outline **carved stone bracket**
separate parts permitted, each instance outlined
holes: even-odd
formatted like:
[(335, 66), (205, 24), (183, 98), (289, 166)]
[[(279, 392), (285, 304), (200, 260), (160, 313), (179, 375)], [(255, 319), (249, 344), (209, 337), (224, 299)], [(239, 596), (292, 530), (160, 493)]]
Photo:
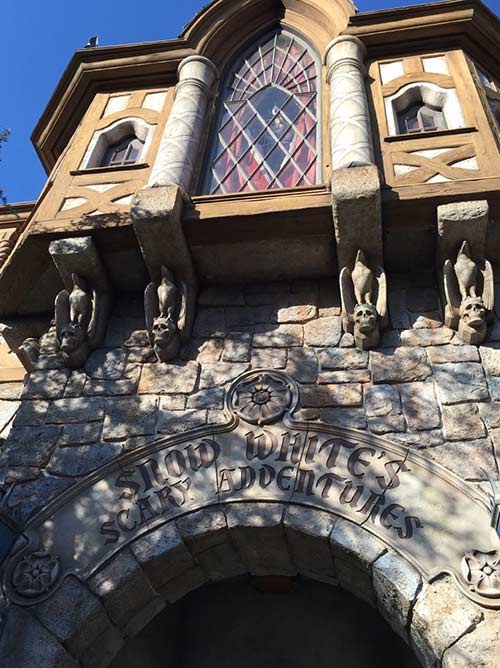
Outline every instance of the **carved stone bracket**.
[(100, 344), (106, 332), (111, 302), (111, 286), (106, 271), (91, 237), (78, 238), (55, 240), (49, 246), (49, 252), (60, 274), (65, 287), (56, 297), (55, 310), (56, 331), (61, 353), (68, 367), (77, 368), (84, 364), (90, 352)]
[(190, 512), (231, 502), (276, 502), (314, 508), (345, 519), (373, 534), (410, 563), (429, 582), (447, 572), (462, 592), (481, 606), (500, 609), (499, 534), (492, 527), (492, 501), (426, 456), (383, 438), (368, 433), (312, 422), (300, 422), (293, 417), (300, 402), (300, 388), (287, 374), (274, 370), (258, 370), (245, 373), (231, 385), (226, 397), (227, 423), (199, 428), (188, 433), (163, 438), (125, 454), (73, 485), (31, 518), (25, 528), (25, 543), (14, 550), (4, 569), (4, 586), (10, 601), (27, 607), (49, 598), (68, 574), (85, 580), (129, 544), (145, 534)]

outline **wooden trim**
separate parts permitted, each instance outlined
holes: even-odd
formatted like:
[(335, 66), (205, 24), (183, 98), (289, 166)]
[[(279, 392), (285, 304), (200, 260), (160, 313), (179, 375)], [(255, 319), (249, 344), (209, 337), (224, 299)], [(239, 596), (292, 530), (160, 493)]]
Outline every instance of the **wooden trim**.
[(75, 176), (82, 176), (94, 174), (120, 173), (132, 170), (136, 170), (148, 168), (151, 166), (146, 162), (142, 162), (126, 165), (108, 166), (78, 169), (69, 171), (70, 175)]
[(11, 368), (0, 368), (0, 383), (17, 382), (23, 381), (26, 375), (27, 371), (22, 367), (15, 367)]
[(408, 133), (388, 136), (384, 138), (384, 142), (392, 143), (400, 141), (410, 141), (418, 139), (464, 134), (468, 134), (478, 132), (477, 127), (468, 127), (428, 131), (417, 133)]

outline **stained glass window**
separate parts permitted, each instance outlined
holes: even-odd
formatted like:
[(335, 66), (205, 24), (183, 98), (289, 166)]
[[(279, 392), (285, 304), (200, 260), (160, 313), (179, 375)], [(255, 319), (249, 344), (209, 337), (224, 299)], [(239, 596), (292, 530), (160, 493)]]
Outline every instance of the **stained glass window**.
[(217, 126), (203, 191), (210, 194), (254, 191), (312, 185), (318, 181), (318, 70), (316, 62), (306, 46), (296, 37), (281, 31), (265, 38), (239, 61), (228, 78), (221, 100)]

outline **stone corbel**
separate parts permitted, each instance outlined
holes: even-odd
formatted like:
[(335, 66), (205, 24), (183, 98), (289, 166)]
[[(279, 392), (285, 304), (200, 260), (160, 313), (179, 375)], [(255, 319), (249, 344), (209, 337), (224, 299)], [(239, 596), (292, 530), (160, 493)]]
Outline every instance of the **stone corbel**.
[(438, 207), (438, 240), (437, 255), (438, 273), (442, 275), (441, 286), (442, 299), (444, 304), (445, 324), (458, 332), (459, 337), (466, 343), (477, 346), (486, 339), (488, 325), (493, 321), (494, 297), (494, 279), (492, 266), (485, 256), (487, 230), (489, 215), (489, 207), (486, 201), (454, 203)]
[(138, 243), (151, 279), (145, 291), (145, 311), (147, 328), (151, 343), (160, 361), (167, 361), (175, 357), (181, 344), (190, 338), (192, 327), (196, 312), (196, 303), (198, 288), (197, 276), (182, 224), (182, 211), (185, 203), (181, 189), (177, 185), (142, 189), (136, 194), (131, 205), (131, 216)]
[(359, 250), (352, 270), (348, 267), (343, 267), (340, 273), (340, 289), (342, 305), (342, 322), (344, 332), (353, 334), (356, 347), (363, 350), (368, 350), (378, 346), (380, 339), (380, 333), (387, 325), (387, 290), (385, 273), (381, 266), (370, 267), (363, 251)]
[(91, 237), (55, 240), (49, 244), (49, 252), (66, 288), (57, 295), (55, 302), (55, 316), (56, 332), (62, 356), (68, 368), (79, 368), (84, 364), (91, 351), (100, 345), (104, 337), (107, 327), (111, 302), (111, 287), (106, 271)]

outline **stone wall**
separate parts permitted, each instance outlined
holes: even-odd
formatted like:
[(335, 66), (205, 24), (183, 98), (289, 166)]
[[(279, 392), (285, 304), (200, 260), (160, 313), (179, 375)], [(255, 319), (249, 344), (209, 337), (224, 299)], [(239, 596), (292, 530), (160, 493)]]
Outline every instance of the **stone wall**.
[(302, 385), (301, 419), (316, 420), (380, 434), (422, 451), (468, 481), (487, 490), (485, 471), (497, 479), (500, 459), (500, 319), (491, 329), (489, 341), (479, 348), (462, 344), (454, 332), (441, 325), (436, 287), (430, 274), (412, 274), (411, 278), (400, 275), (389, 276), (390, 327), (384, 334), (379, 348), (369, 353), (354, 349), (351, 335), (342, 335), (338, 293), (335, 282), (300, 282), (205, 288), (201, 293), (193, 338), (173, 363), (157, 363), (147, 342), (140, 295), (126, 295), (117, 300), (103, 348), (92, 353), (84, 370), (70, 371), (62, 367), (53, 331), (43, 337), (38, 368), (21, 384), (0, 384), (0, 407), (3, 424), (0, 468), (6, 473), (6, 482), (17, 482), (10, 498), (23, 520), (71, 484), (122, 453), (161, 436), (182, 432), (202, 425), (224, 422), (223, 407), (225, 386), (249, 368), (273, 368), (286, 370)]

